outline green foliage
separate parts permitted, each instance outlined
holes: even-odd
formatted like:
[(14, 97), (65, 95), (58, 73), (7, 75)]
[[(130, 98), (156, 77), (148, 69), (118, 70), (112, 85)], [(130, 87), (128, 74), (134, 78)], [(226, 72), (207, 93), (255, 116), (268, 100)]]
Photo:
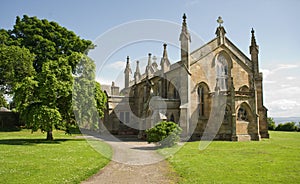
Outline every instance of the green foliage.
[(6, 107), (7, 109), (8, 105), (8, 104), (2, 93), (0, 93), (0, 107)]
[[(41, 20), (36, 17), (30, 17), (24, 14), (23, 18), (17, 17), (16, 22), (14, 28), (11, 32), (11, 37), (19, 43), (19, 44), (24, 46), (30, 50), (30, 52), (36, 55), (34, 63), (34, 67), (37, 72), (41, 71), (43, 64), (49, 60), (53, 60), (55, 61), (62, 57), (70, 56), (74, 52), (87, 54), (89, 48), (92, 48), (93, 46), (91, 41), (81, 39), (73, 32), (66, 29), (55, 22), (49, 22), (48, 20), (44, 19)], [(74, 69), (78, 61), (74, 60), (73, 59), (69, 64)]]
[(35, 103), (36, 104), (30, 104), (28, 108), (26, 108), (25, 112), (21, 114), (24, 116), (23, 118), (27, 120), (26, 122), (28, 127), (29, 127), (34, 131), (38, 131), (36, 130), (40, 129), (44, 131), (52, 131), (52, 130), (54, 126), (58, 126), (61, 122), (61, 116), (58, 110), (54, 108), (50, 108), (47, 106)]
[(268, 126), (268, 130), (275, 130), (276, 127), (274, 119), (270, 117), (267, 118)]
[(295, 122), (286, 122), (288, 123), (280, 124), (274, 129), (277, 131), (297, 131), (298, 129), (298, 127), (297, 127)]
[(102, 113), (101, 108), (98, 112), (97, 103), (95, 97), (98, 97), (98, 100), (102, 100), (100, 99), (101, 94), (96, 94), (97, 91), (102, 89), (98, 89), (96, 84), (98, 84), (94, 81), (95, 75), (95, 65), (93, 61), (88, 57), (84, 55), (74, 55), (74, 57), (79, 57), (80, 61), (77, 66), (75, 70), (74, 82), (73, 91), (73, 107), (77, 123), (81, 128), (89, 129), (94, 130), (98, 129), (98, 124), (100, 116), (98, 116)]
[(176, 123), (172, 122), (169, 122), (163, 121), (157, 124), (153, 127), (147, 130), (146, 131), (147, 136), (147, 140), (150, 144), (152, 142), (156, 142), (158, 143), (163, 147), (170, 147), (175, 145), (180, 139), (180, 137), (179, 136), (182, 130)]
[[(39, 128), (50, 131), (54, 128), (58, 128), (70, 132), (69, 130), (76, 127), (72, 101), (74, 81), (80, 78), (81, 82), (85, 84), (81, 89), (87, 91), (85, 98), (81, 98), (84, 104), (90, 106), (95, 103), (96, 110), (85, 112), (84, 117), (91, 117), (86, 121), (92, 121), (96, 127), (98, 121), (97, 116), (102, 117), (106, 99), (101, 90), (99, 84), (94, 88), (95, 63), (87, 56), (88, 51), (94, 47), (91, 41), (82, 39), (73, 32), (66, 29), (55, 22), (50, 22), (44, 19), (41, 20), (36, 17), (30, 17), (24, 14), (23, 18), (17, 17), (16, 22), (12, 30), (0, 30), (0, 75), (3, 76), (0, 80), (0, 88), (5, 92), (12, 92), (14, 95), (14, 103), (23, 120), (35, 131)], [(86, 87), (89, 89), (82, 89)], [(45, 121), (40, 120), (45, 119)]]
[(18, 84), (16, 83), (20, 83), (22, 82), (24, 78), (29, 77), (34, 75), (35, 73), (33, 66), (34, 54), (30, 53), (29, 50), (23, 47), (15, 46), (7, 46), (3, 44), (0, 44), (0, 77), (1, 75), (0, 82), (0, 90), (4, 93), (12, 93), (13, 88)]
[(104, 116), (104, 110), (106, 109), (107, 97), (105, 93), (101, 90), (101, 86), (100, 83), (96, 82), (95, 83), (94, 93), (96, 104), (96, 106), (99, 117), (103, 118)]

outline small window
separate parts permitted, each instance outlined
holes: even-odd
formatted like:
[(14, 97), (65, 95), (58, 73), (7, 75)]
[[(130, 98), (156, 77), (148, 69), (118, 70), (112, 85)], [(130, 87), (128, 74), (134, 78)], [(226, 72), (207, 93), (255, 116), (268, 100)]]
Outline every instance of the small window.
[(143, 101), (145, 102), (147, 98), (147, 88), (148, 87), (144, 86), (143, 93)]
[(119, 117), (121, 122), (125, 124), (129, 124), (130, 122), (130, 113), (128, 112), (120, 112), (120, 117)]
[(120, 112), (120, 116), (119, 117), (121, 122), (123, 123), (124, 121), (124, 112)]
[(175, 119), (173, 114), (171, 114), (170, 120), (171, 122), (175, 122)]
[(173, 91), (173, 95), (174, 99), (178, 99), (178, 93), (174, 85)]
[(130, 113), (129, 112), (125, 112), (125, 124), (129, 124), (130, 120)]
[(157, 96), (160, 96), (161, 94), (161, 81), (159, 81), (157, 87)]
[(205, 96), (204, 91), (204, 87), (202, 86), (201, 85), (198, 89), (198, 104), (199, 112), (199, 116), (204, 116), (205, 109), (205, 105), (204, 98), (205, 100), (204, 94)]
[(228, 64), (226, 58), (221, 54), (217, 56), (216, 63), (216, 68), (217, 82), (217, 86), (220, 90), (221, 91), (227, 91), (228, 89)]

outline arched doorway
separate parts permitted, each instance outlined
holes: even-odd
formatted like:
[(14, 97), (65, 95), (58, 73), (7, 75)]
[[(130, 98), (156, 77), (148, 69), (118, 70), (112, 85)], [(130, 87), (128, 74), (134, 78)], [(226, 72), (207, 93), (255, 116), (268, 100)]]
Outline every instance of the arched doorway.
[(236, 115), (237, 113), (236, 120), (236, 133), (238, 137), (242, 139), (240, 140), (252, 140), (256, 139), (257, 130), (256, 130), (257, 128), (254, 117), (256, 117), (255, 116), (252, 111), (251, 108), (248, 103), (244, 102), (237, 108)]

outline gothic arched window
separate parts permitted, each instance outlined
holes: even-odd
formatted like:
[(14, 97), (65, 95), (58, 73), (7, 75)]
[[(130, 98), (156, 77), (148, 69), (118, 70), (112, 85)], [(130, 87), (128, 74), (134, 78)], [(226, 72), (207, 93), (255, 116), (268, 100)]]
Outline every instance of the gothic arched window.
[(248, 121), (248, 115), (246, 109), (244, 107), (240, 107), (238, 111), (238, 115), (237, 119), (241, 121)]
[(198, 89), (198, 102), (199, 116), (204, 116), (205, 108), (205, 101), (204, 92), (204, 88), (203, 86), (199, 86)]
[(170, 119), (171, 122), (175, 122), (175, 119), (173, 114), (172, 112)]
[(228, 89), (228, 63), (226, 59), (223, 54), (219, 54), (216, 59), (216, 68), (217, 86), (220, 91), (227, 91)]

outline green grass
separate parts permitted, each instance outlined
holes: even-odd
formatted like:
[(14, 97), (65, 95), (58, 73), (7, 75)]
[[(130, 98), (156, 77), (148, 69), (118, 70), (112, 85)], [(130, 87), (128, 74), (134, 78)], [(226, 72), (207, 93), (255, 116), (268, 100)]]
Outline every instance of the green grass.
[[(172, 157), (171, 156), (168, 160), (181, 178), (179, 183), (287, 183), (299, 183), (300, 179), (300, 132), (270, 132), (271, 139), (263, 139), (262, 141), (240, 142), (228, 142), (214, 141), (204, 150), (198, 150), (199, 142), (189, 142)], [(171, 151), (171, 148), (160, 150), (163, 155)]]
[[(85, 139), (79, 139), (75, 137), (76, 135), (69, 136), (60, 131), (54, 131), (54, 141), (46, 141), (45, 139), (46, 135), (39, 132), (31, 133), (28, 129), (16, 132), (0, 132), (0, 183), (10, 184), (11, 183), (54, 183), (79, 183), (83, 180), (96, 173), (107, 164), (109, 160), (96, 151), (87, 143)], [(106, 144), (99, 141), (90, 141), (95, 145), (100, 146), (112, 155), (111, 148)]]

